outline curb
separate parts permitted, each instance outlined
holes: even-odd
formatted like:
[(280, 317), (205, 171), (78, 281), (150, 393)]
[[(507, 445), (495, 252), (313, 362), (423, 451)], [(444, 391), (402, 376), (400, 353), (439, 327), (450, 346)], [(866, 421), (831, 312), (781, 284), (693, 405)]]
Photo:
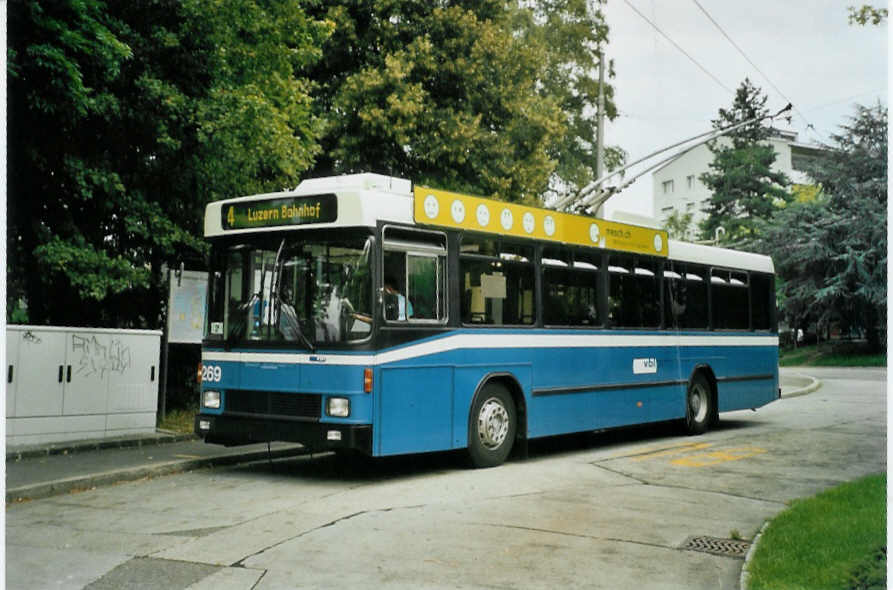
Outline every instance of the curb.
[(771, 519), (765, 522), (762, 526), (752, 542), (750, 547), (747, 552), (739, 579), (739, 590), (747, 590), (750, 578), (749, 566), (761, 537), (770, 524), (771, 523)]
[(73, 454), (81, 452), (120, 448), (134, 448), (194, 440), (199, 438), (194, 434), (178, 434), (159, 431), (159, 435), (151, 435), (143, 437), (116, 439), (95, 439), (79, 442), (50, 444), (46, 446), (32, 447), (25, 447), (6, 451), (6, 462), (12, 461), (17, 462), (22, 460), (48, 456)]
[(269, 453), (265, 450), (242, 454), (237, 454), (186, 460), (171, 461), (149, 466), (143, 466), (117, 470), (12, 488), (6, 491), (6, 505), (14, 502), (47, 498), (53, 496), (131, 481), (196, 470), (201, 468), (232, 465), (257, 461), (309, 454), (305, 448), (292, 448), (272, 450)]
[(782, 398), (788, 398), (797, 397), (811, 393), (819, 389), (822, 385), (821, 380), (811, 376), (798, 373), (791, 373), (785, 376), (793, 380), (805, 382), (806, 383), (802, 386), (789, 392), (782, 394)]

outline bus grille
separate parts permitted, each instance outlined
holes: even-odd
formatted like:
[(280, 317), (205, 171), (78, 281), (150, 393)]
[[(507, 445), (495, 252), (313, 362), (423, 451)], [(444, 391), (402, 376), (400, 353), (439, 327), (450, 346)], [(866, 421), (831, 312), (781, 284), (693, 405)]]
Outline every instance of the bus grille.
[(272, 416), (282, 416), (302, 418), (319, 419), (321, 414), (321, 396), (309, 394), (245, 390), (227, 390), (225, 396), (225, 413), (231, 413), (254, 414)]

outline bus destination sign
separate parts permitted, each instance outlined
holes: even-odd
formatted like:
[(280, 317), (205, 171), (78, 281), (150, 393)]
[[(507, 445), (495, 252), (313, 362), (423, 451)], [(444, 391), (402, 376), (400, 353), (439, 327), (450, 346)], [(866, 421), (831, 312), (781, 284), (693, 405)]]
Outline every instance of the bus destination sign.
[(259, 228), (333, 222), (337, 219), (337, 197), (333, 194), (279, 198), (266, 200), (237, 202), (226, 205), (221, 211), (222, 217), (222, 227), (226, 230)]

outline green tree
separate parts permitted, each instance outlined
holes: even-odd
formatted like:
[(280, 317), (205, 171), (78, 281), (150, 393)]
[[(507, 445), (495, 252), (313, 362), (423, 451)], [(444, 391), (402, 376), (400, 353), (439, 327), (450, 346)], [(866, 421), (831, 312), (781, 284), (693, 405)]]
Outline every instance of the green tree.
[[(587, 11), (584, 0), (532, 3), (537, 9), (491, 0), (468, 2), (420, 2), (416, 0), (340, 0), (313, 5), (312, 15), (336, 22), (335, 31), (324, 48), (323, 58), (310, 74), (318, 85), (314, 93), (316, 109), (327, 124), (314, 175), (371, 171), (402, 176), (424, 183), (519, 201), (537, 202), (556, 173), (575, 185), (591, 176), (580, 162), (592, 153), (588, 106), (592, 106), (592, 65), (597, 58), (597, 45), (608, 34), (600, 13)], [(585, 128), (586, 134), (574, 149), (577, 130)]]
[(677, 210), (674, 210), (664, 221), (664, 226), (670, 238), (683, 241), (692, 241), (695, 237), (695, 233), (696, 229), (693, 222), (693, 213), (689, 212), (683, 213)]
[[(74, 303), (69, 295), (71, 290), (105, 294), (107, 290), (146, 282), (147, 274), (120, 257), (94, 245), (107, 234), (107, 220), (94, 222), (124, 189), (120, 175), (103, 162), (107, 154), (100, 141), (88, 137), (97, 124), (121, 107), (111, 88), (132, 50), (115, 35), (115, 24), (106, 12), (104, 4), (95, 0), (74, 3), (9, 2), (8, 11), (9, 36), (7, 54), (8, 74), (8, 258), (10, 267), (10, 295), (26, 300), (31, 321), (42, 321), (49, 315), (51, 298), (55, 309), (69, 309)], [(91, 219), (91, 232), (79, 231), (77, 221)], [(112, 196), (108, 204), (101, 202), (100, 193)], [(53, 281), (49, 275), (62, 275)]]
[(9, 4), (9, 266), (12, 300), (26, 300), (31, 323), (158, 327), (163, 289), (161, 267), (185, 259), (201, 260), (200, 228), (203, 204), (213, 198), (292, 185), (312, 161), (318, 124), (310, 112), (308, 84), (298, 73), (316, 58), (330, 24), (307, 20), (297, 1), (229, 0), (211, 3), (194, 0), (144, 0), (107, 4), (98, 0), (46, 3), (33, 0), (16, 0)]
[[(520, 10), (513, 28), (522, 32), (525, 43), (539, 47), (543, 65), (540, 82), (545, 95), (554, 97), (566, 120), (566, 132), (556, 138), (550, 151), (556, 166), (552, 179), (551, 193), (575, 193), (594, 180), (597, 142), (597, 109), (599, 90), (598, 70), (600, 53), (607, 47), (609, 30), (600, 6), (605, 0), (594, 2), (586, 0), (542, 0), (531, 4), (528, 10)], [(617, 146), (605, 146), (605, 171), (622, 166), (627, 154)], [(618, 115), (612, 85), (605, 83), (605, 112), (607, 120), (613, 120)], [(605, 80), (614, 77), (613, 61), (605, 59)]]
[[(768, 140), (772, 130), (759, 121), (744, 127), (708, 144), (714, 158), (710, 165), (710, 170), (699, 177), (713, 194), (704, 209), (707, 215), (700, 226), (703, 239), (712, 239), (716, 228), (722, 226), (726, 231), (723, 242), (739, 243), (753, 239), (758, 220), (770, 218), (778, 207), (791, 199), (787, 188), (791, 182), (784, 173), (771, 169), (777, 155)], [(712, 121), (714, 128), (718, 129), (768, 115), (767, 98), (748, 78), (738, 87), (731, 109), (719, 109), (719, 117)]]
[(868, 25), (866, 24), (879, 25), (887, 19), (889, 15), (889, 8), (879, 8), (865, 3), (858, 8), (852, 6), (848, 7), (849, 15), (848, 19), (849, 24)]
[(842, 126), (842, 134), (831, 136), (834, 142), (810, 168), (809, 174), (822, 188), (822, 194), (814, 201), (793, 203), (778, 212), (761, 230), (760, 248), (774, 257), (778, 274), (783, 280), (780, 291), (785, 317), (792, 326), (803, 325), (808, 321), (816, 321), (824, 325), (836, 322), (844, 332), (863, 333), (874, 351), (881, 347), (879, 328), (886, 316), (887, 210), (887, 109), (880, 105), (869, 108), (859, 106), (849, 125)]

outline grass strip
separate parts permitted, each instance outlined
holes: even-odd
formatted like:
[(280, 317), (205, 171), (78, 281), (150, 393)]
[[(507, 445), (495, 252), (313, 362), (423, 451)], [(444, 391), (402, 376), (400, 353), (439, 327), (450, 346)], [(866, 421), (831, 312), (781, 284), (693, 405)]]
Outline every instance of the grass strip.
[(160, 429), (187, 434), (192, 433), (194, 428), (194, 422), (195, 410), (188, 410), (179, 409), (166, 412), (166, 415), (159, 425)]
[(779, 366), (817, 366), (880, 367), (886, 366), (887, 360), (885, 353), (871, 354), (858, 353), (854, 354), (843, 354), (821, 349), (815, 345), (790, 350), (780, 351)]
[(847, 590), (859, 588), (885, 587), (885, 578), (876, 586), (877, 575), (886, 576), (886, 473), (843, 484), (807, 499), (795, 500), (790, 508), (773, 519), (764, 533), (749, 565), (750, 579), (748, 590)]

